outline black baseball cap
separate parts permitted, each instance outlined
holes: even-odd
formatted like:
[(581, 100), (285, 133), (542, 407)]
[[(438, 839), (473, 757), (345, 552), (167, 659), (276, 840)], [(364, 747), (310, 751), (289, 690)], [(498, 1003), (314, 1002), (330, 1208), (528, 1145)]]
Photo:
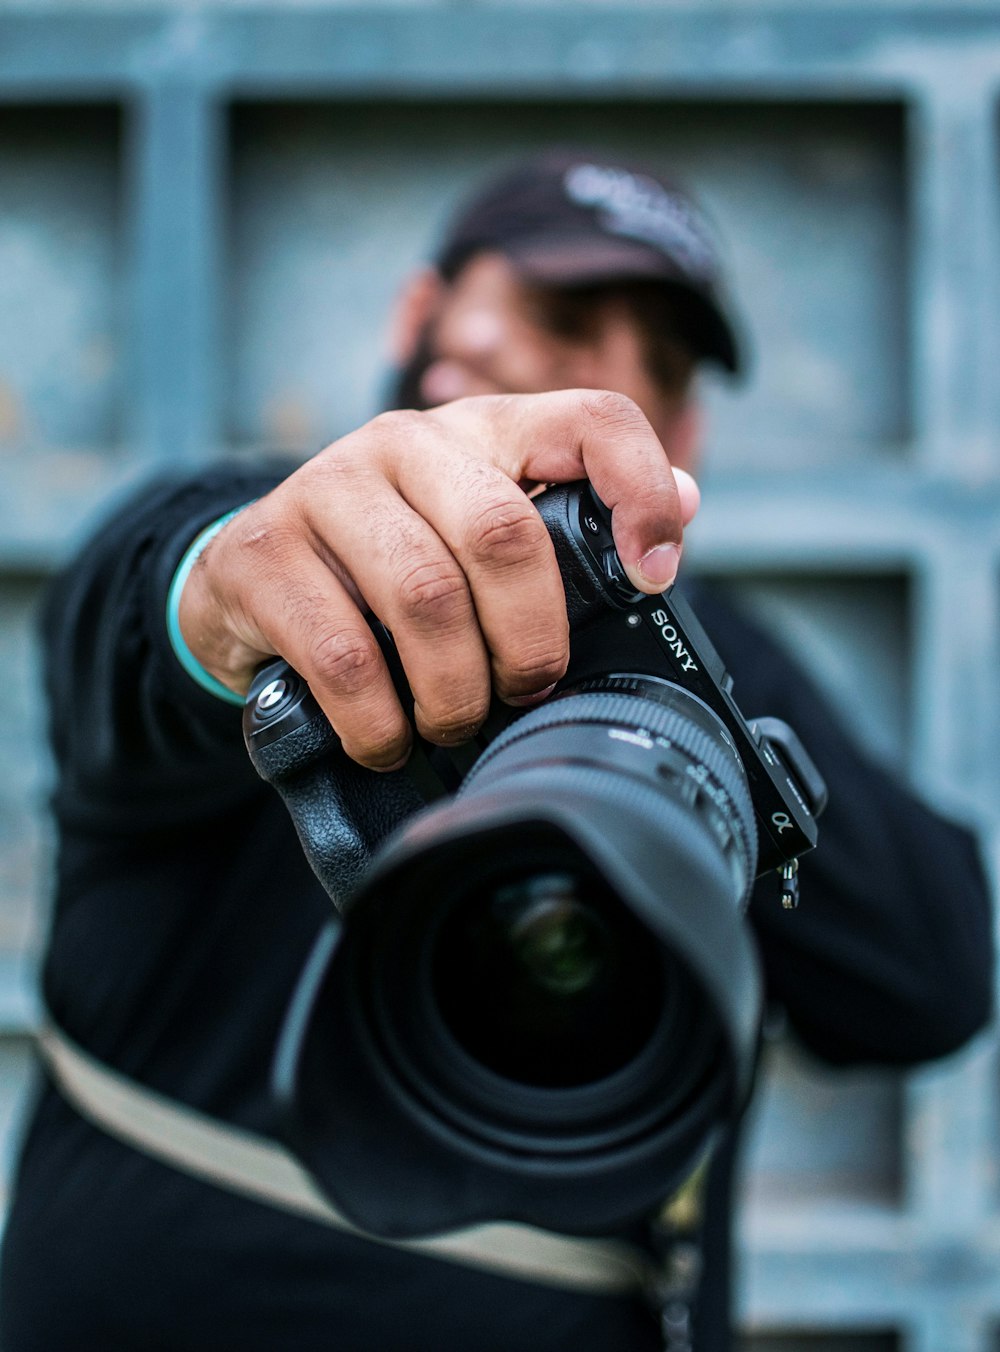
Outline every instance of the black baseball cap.
[(444, 277), (451, 280), (474, 254), (491, 249), (503, 253), (526, 280), (542, 285), (573, 288), (644, 279), (659, 281), (677, 291), (676, 333), (697, 355), (736, 373), (742, 363), (733, 323), (724, 300), (721, 266), (710, 226), (688, 193), (658, 174), (587, 153), (549, 151), (522, 162), (486, 184), (453, 217), (435, 262)]

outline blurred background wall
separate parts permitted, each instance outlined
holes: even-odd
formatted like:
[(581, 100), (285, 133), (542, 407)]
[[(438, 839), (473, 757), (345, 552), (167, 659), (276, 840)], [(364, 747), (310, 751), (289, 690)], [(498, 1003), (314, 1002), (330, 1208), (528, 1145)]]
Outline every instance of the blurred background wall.
[[(903, 0), (620, 4), (390, 0), (379, 4), (53, 4), (0, 2), (0, 1040), (0, 1172), (8, 1177), (38, 1011), (33, 981), (50, 868), (44, 809), (47, 777), (31, 630), (41, 584), (110, 498), (155, 466), (277, 447), (311, 452), (377, 409), (383, 371), (381, 321), (403, 275), (422, 258), (455, 194), (520, 150), (554, 140), (605, 147), (669, 167), (696, 189), (722, 233), (754, 360), (745, 388), (710, 387), (712, 430), (705, 508), (690, 536), (690, 557), (772, 618), (872, 745), (941, 805), (972, 816), (990, 833), (1000, 801), (1000, 159), (997, 154), (1000, 16), (991, 5)], [(999, 1352), (1000, 1230), (996, 1053), (990, 1037), (949, 1063), (912, 1077), (831, 1073), (810, 1063), (777, 1035), (756, 1117), (741, 1224), (740, 1311), (753, 1352)]]

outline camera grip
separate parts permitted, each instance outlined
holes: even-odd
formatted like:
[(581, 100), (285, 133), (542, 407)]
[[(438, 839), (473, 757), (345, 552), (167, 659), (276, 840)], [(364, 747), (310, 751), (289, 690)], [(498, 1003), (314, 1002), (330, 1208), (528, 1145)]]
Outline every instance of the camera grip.
[[(535, 499), (535, 505), (551, 537), (564, 586), (567, 614), (571, 630), (576, 632), (613, 605), (600, 578), (594, 573), (595, 565), (580, 543), (581, 521), (598, 501), (585, 480), (573, 484), (553, 486)], [(610, 515), (601, 505), (600, 510), (606, 514), (610, 532)]]
[(423, 806), (423, 799), (404, 772), (376, 773), (357, 764), (344, 753), (337, 736), (303, 679), (281, 659), (261, 667), (248, 692), (243, 719), (244, 738), (255, 769), (283, 798), (309, 864), (339, 910), (362, 878), (380, 842), (405, 818)]

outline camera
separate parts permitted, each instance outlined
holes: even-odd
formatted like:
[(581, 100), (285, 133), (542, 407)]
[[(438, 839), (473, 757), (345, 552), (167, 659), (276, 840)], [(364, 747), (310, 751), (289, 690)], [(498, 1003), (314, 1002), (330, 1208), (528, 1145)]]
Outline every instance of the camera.
[[(478, 737), (458, 750), (418, 745), (405, 770), (379, 775), (350, 762), (301, 678), (280, 660), (259, 671), (247, 698), (243, 729), (254, 767), (283, 795), (310, 863), (336, 904), (291, 997), (274, 1062), (273, 1086), (290, 1144), (320, 1187), (357, 1227), (388, 1238), (412, 1238), (484, 1221), (515, 1220), (574, 1235), (604, 1233), (647, 1214), (689, 1175), (743, 1105), (751, 1079), (763, 999), (758, 964), (744, 912), (756, 876), (778, 870), (786, 904), (795, 902), (797, 858), (814, 846), (826, 789), (795, 734), (776, 719), (745, 720), (732, 695), (732, 679), (679, 591), (653, 597), (633, 591), (615, 551), (609, 514), (587, 482), (547, 489), (534, 501), (552, 537), (566, 592), (571, 652), (567, 673), (545, 703), (523, 712), (495, 702)], [(404, 701), (408, 690), (388, 631), (371, 619)]]

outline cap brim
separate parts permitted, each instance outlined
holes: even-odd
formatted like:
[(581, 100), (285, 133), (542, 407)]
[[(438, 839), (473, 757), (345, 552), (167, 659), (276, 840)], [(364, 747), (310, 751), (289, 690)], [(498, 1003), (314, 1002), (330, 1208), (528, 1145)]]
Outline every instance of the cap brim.
[(566, 237), (555, 240), (548, 234), (543, 238), (523, 238), (503, 243), (502, 251), (523, 277), (531, 282), (558, 287), (595, 286), (630, 280), (658, 280), (684, 293), (685, 302), (678, 316), (679, 334), (703, 358), (716, 361), (733, 374), (740, 369), (740, 355), (733, 327), (709, 284), (696, 279), (658, 250), (634, 239)]

